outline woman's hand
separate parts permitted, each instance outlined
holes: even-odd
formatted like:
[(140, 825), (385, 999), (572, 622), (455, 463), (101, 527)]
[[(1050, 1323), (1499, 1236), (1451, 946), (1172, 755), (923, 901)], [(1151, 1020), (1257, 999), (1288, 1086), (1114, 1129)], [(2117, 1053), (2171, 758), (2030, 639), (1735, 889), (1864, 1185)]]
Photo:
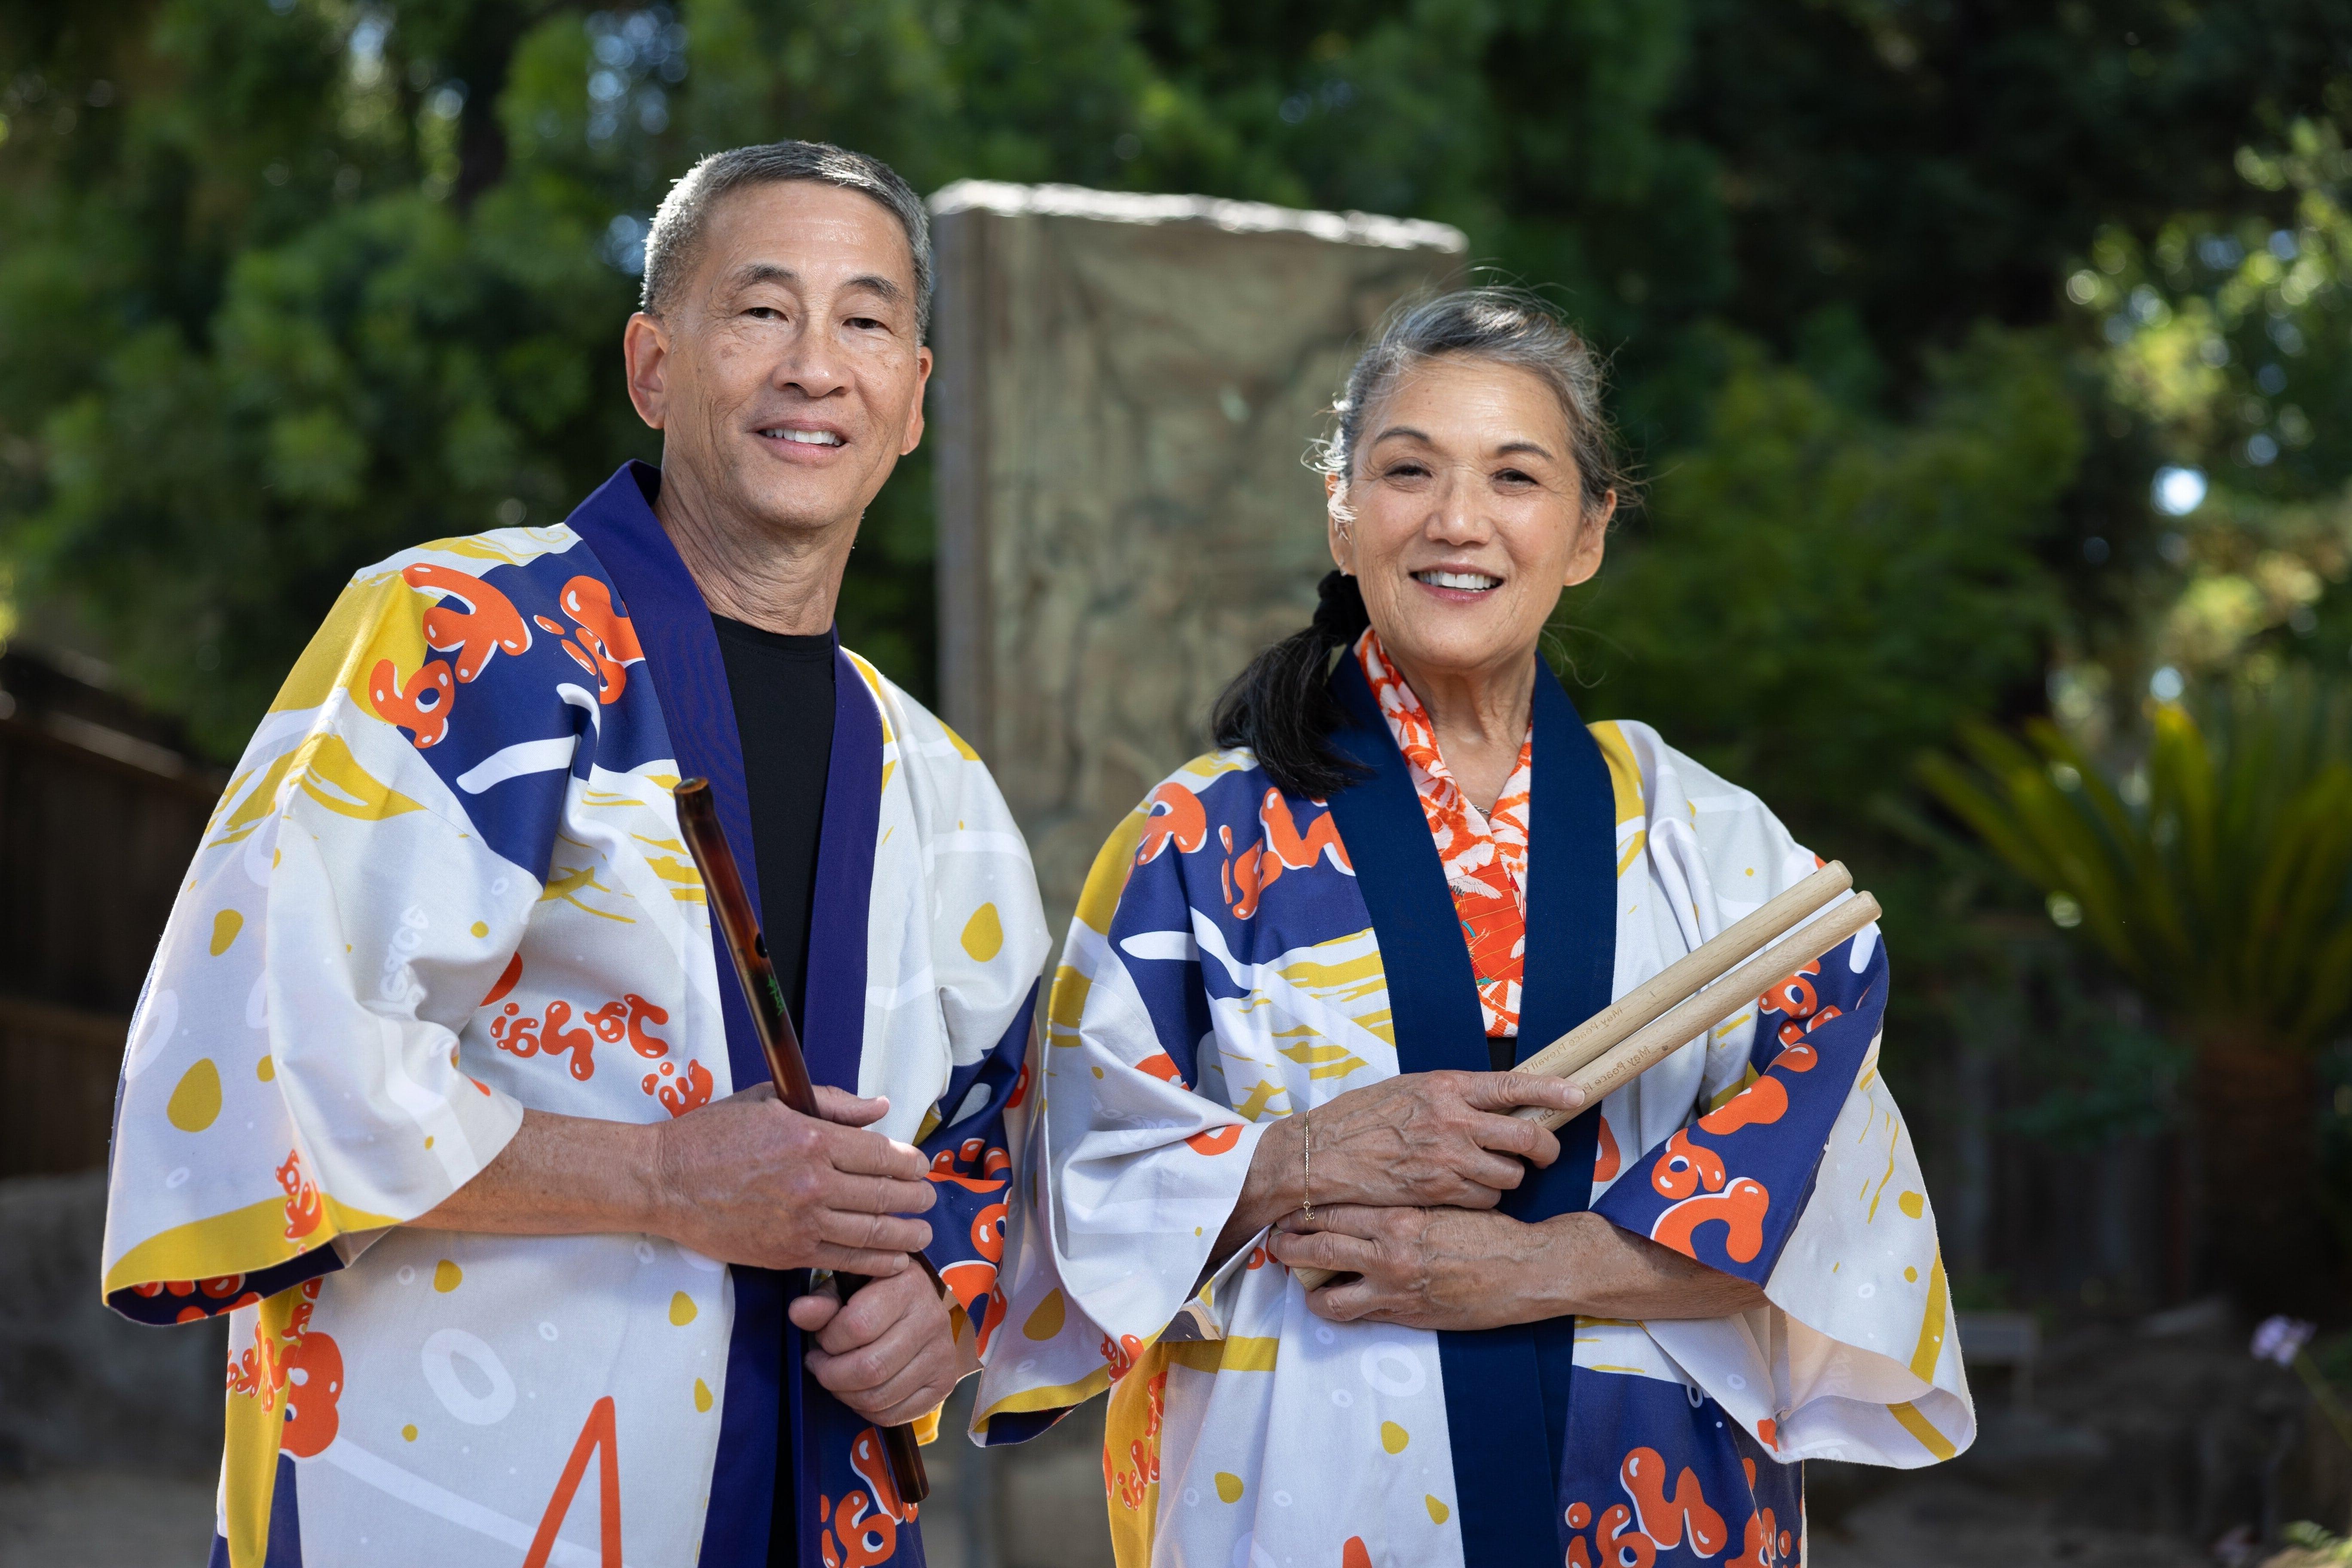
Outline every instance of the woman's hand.
[(1336, 1321), (1368, 1321), (1436, 1330), (1475, 1330), (1578, 1314), (1638, 1321), (1704, 1319), (1736, 1315), (1768, 1304), (1760, 1288), (1624, 1230), (1587, 1211), (1530, 1224), (1492, 1212), (1454, 1209), (1372, 1208), (1347, 1205), (1285, 1218), (1268, 1239), (1268, 1250), (1285, 1267), (1325, 1268), (1342, 1276), (1307, 1296), (1311, 1311)]
[(1533, 1225), (1485, 1209), (1338, 1205), (1328, 1210), (1318, 1205), (1313, 1222), (1295, 1214), (1283, 1219), (1267, 1240), (1268, 1251), (1286, 1267), (1327, 1268), (1343, 1276), (1307, 1295), (1311, 1311), (1336, 1321), (1367, 1321), (1435, 1330), (1481, 1330), (1557, 1316), (1565, 1309), (1552, 1297), (1559, 1283), (1548, 1267), (1550, 1237), (1543, 1224)]
[[(1318, 1215), (1325, 1203), (1391, 1207), (1491, 1208), (1526, 1176), (1521, 1160), (1548, 1167), (1559, 1154), (1557, 1137), (1538, 1124), (1507, 1114), (1523, 1105), (1574, 1112), (1583, 1105), (1583, 1093), (1563, 1081), (1528, 1074), (1440, 1071), (1398, 1076), (1337, 1097), (1307, 1114), (1287, 1117), (1269, 1127), (1256, 1147), (1241, 1197), (1220, 1237), (1215, 1257), (1223, 1258), (1243, 1240), (1311, 1198)], [(1305, 1143), (1312, 1132), (1311, 1174)]]

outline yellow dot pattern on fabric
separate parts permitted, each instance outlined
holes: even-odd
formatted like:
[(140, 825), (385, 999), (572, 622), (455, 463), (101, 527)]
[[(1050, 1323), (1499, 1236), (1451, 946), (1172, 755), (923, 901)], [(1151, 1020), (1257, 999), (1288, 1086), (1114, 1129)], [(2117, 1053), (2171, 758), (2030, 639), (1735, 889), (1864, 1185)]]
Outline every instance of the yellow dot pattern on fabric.
[(698, 1310), (693, 1299), (683, 1291), (674, 1293), (668, 1310), (669, 1321), (675, 1326), (683, 1327), (694, 1321), (698, 1314)]
[(1444, 1523), (1450, 1516), (1450, 1508), (1444, 1502), (1432, 1495), (1425, 1494), (1424, 1500), (1426, 1510), (1433, 1521), (1439, 1524)]
[(1093, 1066), (1091, 1069), (1093, 1076), (1099, 1079), (1105, 1077), (1104, 1068), (1099, 1066)]
[(1244, 1494), (1244, 1487), (1240, 1478), (1231, 1473), (1220, 1471), (1215, 1473), (1214, 1482), (1219, 1498), (1227, 1504), (1237, 1503)]
[(1898, 1195), (1898, 1207), (1906, 1216), (1916, 1219), (1921, 1217), (1924, 1210), (1924, 1194), (1916, 1191), (1905, 1191)]
[(241, 931), (244, 921), (242, 914), (233, 909), (224, 909), (215, 914), (209, 951), (213, 956), (219, 956), (228, 949)]
[(415, 1442), (418, 1436), (418, 1429), (413, 1423), (403, 1426), (401, 1430), (401, 1435), (404, 1440), (409, 1442)]
[(1003, 931), (1000, 915), (993, 902), (981, 904), (967, 922), (961, 938), (961, 944), (969, 955), (977, 962), (986, 963), (997, 955), (1003, 944)]
[(1384, 1421), (1381, 1427), (1381, 1436), (1383, 1448), (1391, 1455), (1402, 1452), (1409, 1444), (1410, 1435), (1406, 1429), (1393, 1421)]
[(1907, 1282), (1916, 1282), (1918, 1276), (1916, 1267), (1906, 1266), (1905, 1272), (1905, 1277)]
[(218, 1116), (222, 1103), (222, 1086), (217, 1068), (210, 1058), (200, 1058), (184, 1072), (167, 1101), (166, 1115), (172, 1125), (182, 1131), (194, 1133), (207, 1129)]
[(469, 928), (472, 935), (478, 939), (487, 937), (489, 929), (487, 923), (477, 920)]
[(697, 1412), (707, 1413), (712, 1408), (714, 1401), (712, 1393), (706, 1382), (698, 1376), (694, 1384), (694, 1402)]
[(1061, 1331), (1065, 1320), (1066, 1304), (1063, 1292), (1057, 1288), (1049, 1292), (1031, 1313), (1024, 1324), (1023, 1332), (1029, 1340), (1041, 1342), (1052, 1339)]
[(438, 1293), (448, 1293), (454, 1291), (462, 1282), (463, 1271), (454, 1261), (444, 1258), (436, 1265), (433, 1280), (434, 1288)]
[(268, 1082), (274, 1080), (275, 1075), (274, 1058), (266, 1054), (256, 1066), (256, 1076), (259, 1081)]

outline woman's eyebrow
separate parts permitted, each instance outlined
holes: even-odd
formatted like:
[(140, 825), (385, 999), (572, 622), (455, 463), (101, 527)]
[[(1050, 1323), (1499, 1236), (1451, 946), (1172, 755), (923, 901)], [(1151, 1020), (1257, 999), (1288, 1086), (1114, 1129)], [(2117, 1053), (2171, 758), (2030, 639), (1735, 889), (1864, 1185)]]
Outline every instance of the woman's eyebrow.
[(1523, 439), (1504, 443), (1496, 449), (1497, 456), (1522, 453), (1531, 454), (1550, 460), (1555, 460), (1554, 456), (1548, 448), (1534, 441)]

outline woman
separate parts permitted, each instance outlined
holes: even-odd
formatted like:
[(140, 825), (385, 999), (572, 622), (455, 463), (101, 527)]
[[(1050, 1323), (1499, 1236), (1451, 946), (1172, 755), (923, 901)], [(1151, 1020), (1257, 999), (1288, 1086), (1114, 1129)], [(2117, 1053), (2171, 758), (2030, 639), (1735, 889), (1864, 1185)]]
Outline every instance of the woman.
[[(1035, 1074), (1045, 1108), (974, 1424), (989, 1441), (1016, 1440), (1113, 1384), (1105, 1465), (1121, 1564), (1784, 1564), (1803, 1561), (1802, 1458), (1919, 1466), (1954, 1455), (1974, 1432), (1931, 1216), (1904, 1127), (1874, 1068), (1888, 965), (1874, 927), (1591, 1109), (1563, 1085), (1505, 1071), (1819, 865), (1761, 805), (1631, 722), (1585, 726), (1537, 650), (1561, 589), (1595, 574), (1621, 485), (1590, 350), (1532, 299), (1487, 289), (1444, 296), (1396, 315), (1350, 374), (1325, 458), (1332, 558), (1314, 626), (1261, 656), (1220, 703), (1216, 751), (1162, 783), (1104, 847), (1076, 912)], [(1507, 1114), (1519, 1105), (1582, 1110), (1557, 1137)], [(1344, 1271), (1308, 1293), (1290, 1268)]]

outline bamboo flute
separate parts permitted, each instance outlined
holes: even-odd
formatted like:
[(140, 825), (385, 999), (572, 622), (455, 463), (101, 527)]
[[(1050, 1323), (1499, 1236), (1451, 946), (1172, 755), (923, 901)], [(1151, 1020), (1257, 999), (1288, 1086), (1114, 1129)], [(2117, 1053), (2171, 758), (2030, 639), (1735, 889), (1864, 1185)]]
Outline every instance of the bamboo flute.
[[(733, 960), (778, 1095), (785, 1105), (802, 1115), (822, 1120), (795, 1027), (787, 1010), (752, 904), (719, 822), (707, 779), (681, 780), (674, 791), (681, 834), (702, 878), (713, 921)], [(904, 1504), (919, 1504), (929, 1496), (929, 1483), (913, 1426), (902, 1424), (881, 1430), (894, 1483)], [(845, 1302), (867, 1282), (866, 1277), (836, 1272), (834, 1277)], [(909, 1255), (929, 1273), (929, 1264), (918, 1255)]]
[[(1864, 891), (1801, 926), (1851, 887), (1851, 874), (1833, 861), (1685, 955), (1517, 1067), (1515, 1070), (1563, 1079), (1585, 1091), (1584, 1105), (1574, 1113), (1523, 1106), (1512, 1114), (1554, 1130), (1599, 1105), (1608, 1095), (1757, 1000), (1766, 986), (1826, 954), (1880, 918), (1880, 906)], [(1336, 1277), (1331, 1271), (1308, 1268), (1294, 1270), (1303, 1288), (1313, 1290)], [(1753, 950), (1794, 927), (1794, 933), (1756, 953)]]

